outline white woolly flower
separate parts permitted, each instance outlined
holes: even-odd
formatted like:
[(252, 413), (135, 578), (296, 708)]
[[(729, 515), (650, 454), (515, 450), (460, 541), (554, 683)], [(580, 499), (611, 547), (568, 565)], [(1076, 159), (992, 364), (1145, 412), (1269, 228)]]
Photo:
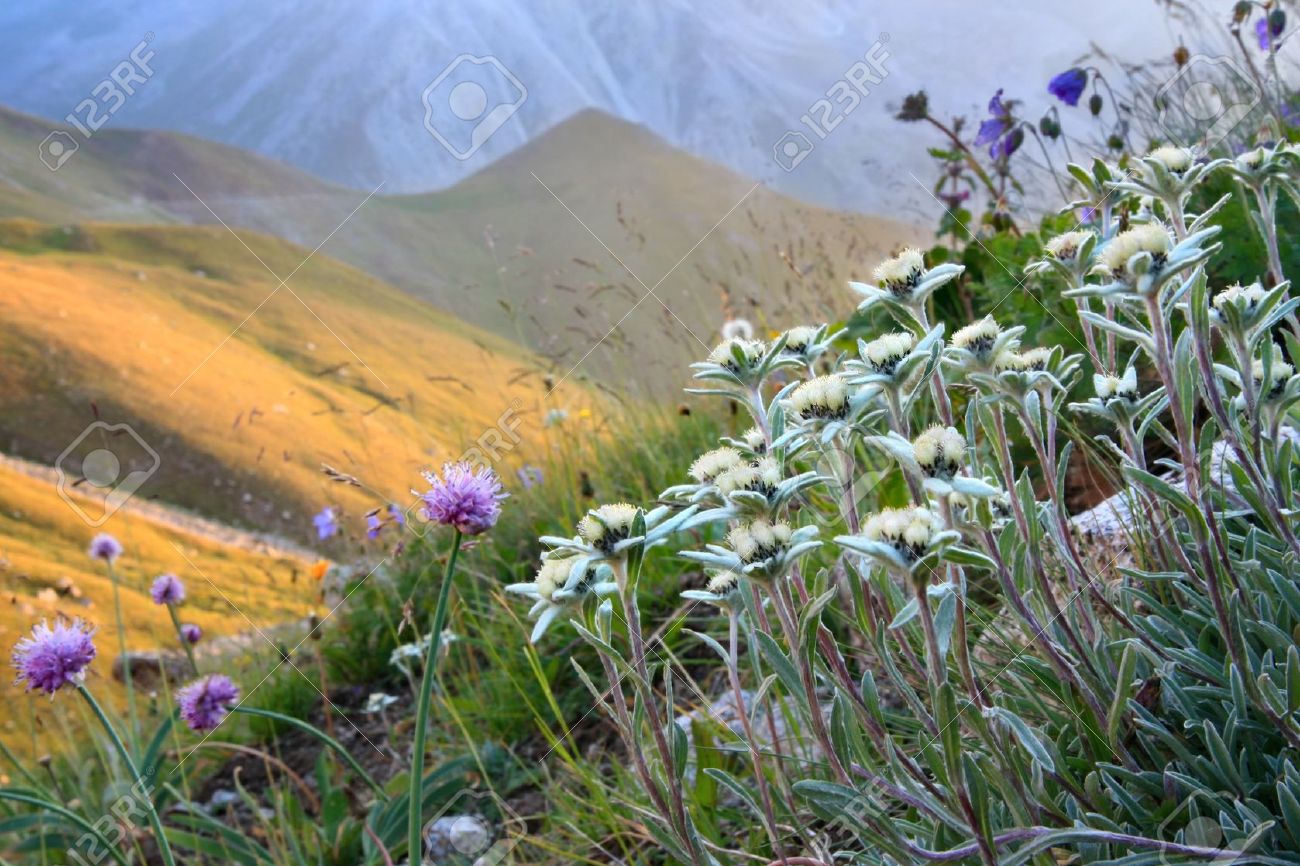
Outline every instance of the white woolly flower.
[[(708, 361), (718, 365), (734, 373), (739, 373), (746, 369), (751, 368), (761, 360), (766, 351), (766, 346), (761, 340), (737, 339), (726, 339), (714, 349), (708, 357)], [(738, 364), (734, 354), (737, 347), (744, 360), (744, 369)]]
[(760, 493), (766, 496), (770, 495), (780, 483), (782, 479), (780, 467), (773, 458), (764, 458), (753, 464), (741, 464), (727, 470), (716, 478), (716, 487), (725, 496), (738, 491), (751, 491)]
[(365, 707), (364, 712), (371, 715), (381, 713), (389, 706), (397, 702), (398, 699), (394, 696), (380, 692), (370, 693)]
[(1184, 147), (1172, 146), (1163, 146), (1155, 149), (1147, 154), (1147, 158), (1155, 160), (1164, 166), (1167, 170), (1176, 175), (1182, 175), (1193, 163), (1194, 159), (1192, 151)]
[(1089, 231), (1078, 230), (1064, 233), (1049, 240), (1045, 246), (1045, 251), (1058, 261), (1069, 262), (1075, 260), (1081, 246), (1092, 235)]
[(728, 542), (743, 564), (748, 565), (769, 559), (783, 552), (791, 540), (792, 531), (789, 525), (783, 522), (772, 523), (764, 519), (758, 519), (751, 522), (734, 526), (728, 534)]
[(1128, 262), (1135, 256), (1144, 252), (1152, 255), (1157, 266), (1162, 263), (1170, 251), (1172, 243), (1169, 233), (1164, 226), (1158, 223), (1147, 223), (1132, 228), (1117, 235), (1101, 250), (1101, 267), (1116, 279), (1125, 279)]
[(555, 592), (563, 588), (567, 581), (571, 570), (572, 562), (566, 559), (550, 558), (544, 558), (535, 576), (534, 581), (538, 597), (548, 602), (554, 602)]
[(802, 418), (815, 418), (827, 420), (841, 420), (847, 416), (849, 405), (848, 385), (842, 376), (835, 375), (818, 376), (801, 384), (791, 393), (787, 402), (793, 413)]
[(870, 516), (863, 526), (862, 535), (869, 540), (888, 544), (908, 562), (922, 556), (938, 534), (944, 530), (942, 520), (927, 508), (918, 506), (913, 508), (888, 509)]
[(915, 336), (908, 332), (894, 332), (882, 336), (866, 344), (862, 359), (870, 365), (874, 372), (886, 375), (893, 375), (899, 362), (915, 348), (917, 340)]
[(1251, 172), (1259, 168), (1263, 163), (1267, 156), (1267, 150), (1261, 146), (1252, 150), (1243, 153), (1236, 157), (1235, 162), (1236, 166), (1240, 169), (1247, 172)]
[(726, 596), (739, 587), (740, 575), (730, 570), (724, 570), (713, 573), (707, 586), (708, 592), (718, 596)]
[(1122, 377), (1106, 374), (1094, 374), (1093, 378), (1094, 388), (1098, 398), (1104, 401), (1114, 398), (1120, 398), (1131, 402), (1136, 400), (1138, 396), (1137, 376), (1135, 367), (1128, 367)]
[(921, 279), (925, 269), (924, 258), (920, 251), (909, 247), (897, 256), (883, 261), (873, 270), (873, 278), (880, 287), (887, 290), (896, 298), (902, 300), (907, 299)]
[(986, 360), (1001, 332), (1001, 328), (996, 321), (990, 317), (986, 317), (980, 320), (965, 326), (953, 334), (952, 345), (957, 348), (965, 350), (982, 359)]
[(1051, 349), (1043, 347), (1035, 347), (1022, 352), (1008, 351), (1001, 352), (995, 362), (995, 368), (999, 371), (1028, 372), (1041, 372), (1046, 370), (1051, 354)]
[(731, 447), (722, 447), (709, 451), (702, 455), (693, 462), (689, 470), (689, 475), (701, 484), (711, 483), (720, 475), (733, 468), (742, 465), (744, 461), (739, 451)]
[(936, 425), (923, 432), (913, 443), (913, 452), (916, 461), (926, 475), (951, 480), (958, 472), (966, 459), (966, 438), (955, 428)]
[(609, 556), (616, 544), (630, 537), (633, 523), (639, 510), (636, 506), (625, 503), (603, 505), (587, 514), (578, 524), (578, 533), (581, 538), (593, 547)]
[(762, 430), (756, 426), (754, 426), (745, 431), (741, 438), (746, 447), (756, 454), (761, 455), (765, 453), (767, 449), (767, 440), (766, 436)]
[(1247, 313), (1252, 312), (1257, 305), (1268, 295), (1267, 291), (1258, 283), (1254, 283), (1249, 286), (1244, 287), (1239, 284), (1235, 284), (1215, 295), (1212, 300), (1212, 305), (1215, 311), (1221, 311), (1227, 305), (1243, 305)]
[(784, 334), (786, 339), (784, 349), (788, 352), (795, 354), (804, 354), (812, 344), (820, 329), (812, 326), (800, 326), (787, 330)]
[(727, 320), (719, 331), (724, 341), (741, 340), (752, 340), (754, 336), (754, 327), (749, 321), (742, 318)]
[(1278, 359), (1273, 360), (1269, 372), (1270, 380), (1265, 387), (1264, 378), (1264, 366), (1262, 360), (1257, 359), (1252, 362), (1252, 378), (1256, 388), (1264, 399), (1275, 397), (1282, 393), (1288, 381), (1294, 373), (1293, 365)]

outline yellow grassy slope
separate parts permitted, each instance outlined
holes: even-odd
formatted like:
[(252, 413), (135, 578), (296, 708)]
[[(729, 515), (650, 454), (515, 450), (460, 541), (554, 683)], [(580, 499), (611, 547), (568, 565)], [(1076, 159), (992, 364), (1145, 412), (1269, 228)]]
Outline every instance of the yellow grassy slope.
[[(92, 421), (92, 402), (106, 421), (129, 423), (159, 454), (162, 466), (140, 493), (239, 524), (305, 538), (311, 514), (328, 502), (340, 507), (355, 531), (367, 510), (387, 500), (407, 503), (421, 469), (455, 457), (508, 411), (515, 411), (522, 440), (507, 465), (543, 442), (543, 414), (554, 406), (573, 410), (587, 404), (585, 393), (565, 382), (550, 397), (539, 368), (520, 348), (482, 333), (318, 252), (283, 286), (256, 260), (260, 256), (277, 274), (288, 275), (308, 252), (263, 236), (243, 235), (257, 257), (223, 229), (94, 227), (88, 253), (51, 250), (24, 235), (0, 250), (0, 350), (0, 448), (48, 464)], [(322, 462), (361, 479), (370, 490), (330, 483), (320, 471)]]

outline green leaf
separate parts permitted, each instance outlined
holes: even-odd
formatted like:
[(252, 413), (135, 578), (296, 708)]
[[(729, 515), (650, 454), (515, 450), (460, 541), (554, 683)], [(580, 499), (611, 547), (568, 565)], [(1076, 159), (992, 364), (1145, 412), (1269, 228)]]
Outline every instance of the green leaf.
[(1129, 698), (1133, 692), (1137, 658), (1136, 646), (1130, 642), (1124, 650), (1113, 690), (1114, 694), (1108, 713), (1107, 739), (1112, 749), (1119, 750), (1119, 734)]
[(1029, 754), (1031, 758), (1048, 772), (1055, 772), (1055, 762), (1047, 748), (1026, 722), (1013, 712), (1002, 707), (989, 707), (984, 712), (986, 717), (994, 718), (1003, 723), (1013, 734)]
[(755, 631), (754, 634), (764, 657), (775, 671), (788, 693), (807, 709), (803, 696), (802, 680), (790, 660), (771, 636), (761, 631)]

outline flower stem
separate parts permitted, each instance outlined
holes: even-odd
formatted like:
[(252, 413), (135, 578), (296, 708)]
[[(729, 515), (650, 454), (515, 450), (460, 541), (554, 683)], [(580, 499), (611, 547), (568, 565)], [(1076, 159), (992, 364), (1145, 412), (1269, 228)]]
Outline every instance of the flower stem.
[(134, 782), (133, 790), (138, 791), (156, 838), (160, 856), (165, 866), (175, 866), (175, 862), (160, 818), (157, 813), (152, 797), (124, 742), (98, 703), (84, 684), (79, 683), (76, 687), (104, 728), (116, 750), (128, 769)]
[(135, 750), (139, 750), (139, 725), (135, 694), (121, 603), (119, 581), (111, 561), (107, 561), (107, 568), (113, 591), (116, 627), (119, 646), (119, 656), (122, 662), (122, 674), (127, 693), (130, 725), (129, 737)]
[(167, 607), (179, 641), (182, 648), (186, 654), (193, 674), (197, 677), (199, 672), (193, 648), (189, 641), (185, 637), (175, 604), (168, 603)]
[(452, 580), (462, 540), (462, 532), (456, 528), (444, 573), (434, 614), (417, 706), (409, 788), (408, 859), (414, 864), (422, 854), (422, 819), (424, 762), (429, 712), (433, 685), (437, 675), (437, 660), (448, 604)]

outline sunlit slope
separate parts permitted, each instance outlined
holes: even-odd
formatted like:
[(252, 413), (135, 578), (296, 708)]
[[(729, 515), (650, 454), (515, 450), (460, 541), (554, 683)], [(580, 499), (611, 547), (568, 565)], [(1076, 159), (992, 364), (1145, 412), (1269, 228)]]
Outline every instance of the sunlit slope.
[[(191, 519), (163, 520), (146, 516), (129, 507), (113, 516), (110, 528), (127, 549), (118, 566), (128, 647), (137, 652), (177, 646), (168, 612), (152, 603), (147, 590), (155, 575), (169, 571), (181, 577), (188, 589), (182, 618), (203, 628), (207, 647), (222, 637), (300, 619), (320, 609), (318, 584), (309, 576), (309, 559), (290, 550), (269, 550), (225, 531), (215, 537)], [(85, 551), (93, 532), (57, 493), (49, 478), (34, 477), (0, 461), (0, 645), (6, 654), (35, 622), (60, 616), (82, 618), (96, 627), (99, 657), (91, 667), (89, 681), (101, 698), (122, 709), (124, 691), (110, 681), (118, 646), (111, 585), (102, 562), (89, 559)], [(9, 708), (0, 715), (0, 741), (29, 756), (59, 747), (60, 738), (54, 714), (75, 705), (22, 694), (10, 676), (0, 677), (0, 699)]]
[[(574, 375), (676, 393), (684, 362), (697, 358), (728, 316), (745, 316), (760, 326), (836, 316), (846, 308), (845, 281), (865, 276), (881, 257), (924, 234), (902, 220), (811, 207), (667, 144), (646, 129), (594, 111), (581, 112), (465, 181), (441, 192), (403, 196), (337, 187), (270, 160), (228, 147), (173, 133), (105, 129), (88, 141), (55, 173), (42, 166), (36, 150), (47, 129), (43, 122), (0, 109), (0, 213), (50, 221), (217, 222), (217, 218), (315, 247), (328, 237), (325, 251), (479, 326), (545, 354), (559, 376), (582, 363)], [(447, 158), (431, 137), (429, 159)]]
[[(137, 495), (160, 499), (231, 523), (305, 537), (310, 515), (327, 503), (342, 508), (355, 536), (365, 512), (389, 499), (405, 504), (422, 468), (454, 458), (510, 411), (522, 442), (503, 459), (508, 466), (540, 443), (542, 415), (552, 407), (577, 408), (584, 401), (578, 389), (564, 382), (550, 398), (536, 361), (508, 341), (479, 331), (320, 252), (303, 263), (309, 251), (250, 231), (235, 237), (223, 228), (89, 226), (70, 230), (11, 220), (0, 227), (0, 450), (51, 465), (97, 416), (107, 423), (126, 423), (158, 456), (160, 465)], [(127, 459), (139, 456), (134, 437), (118, 433), (106, 446)], [(357, 478), (371, 489), (332, 482), (321, 471), (322, 463)]]

